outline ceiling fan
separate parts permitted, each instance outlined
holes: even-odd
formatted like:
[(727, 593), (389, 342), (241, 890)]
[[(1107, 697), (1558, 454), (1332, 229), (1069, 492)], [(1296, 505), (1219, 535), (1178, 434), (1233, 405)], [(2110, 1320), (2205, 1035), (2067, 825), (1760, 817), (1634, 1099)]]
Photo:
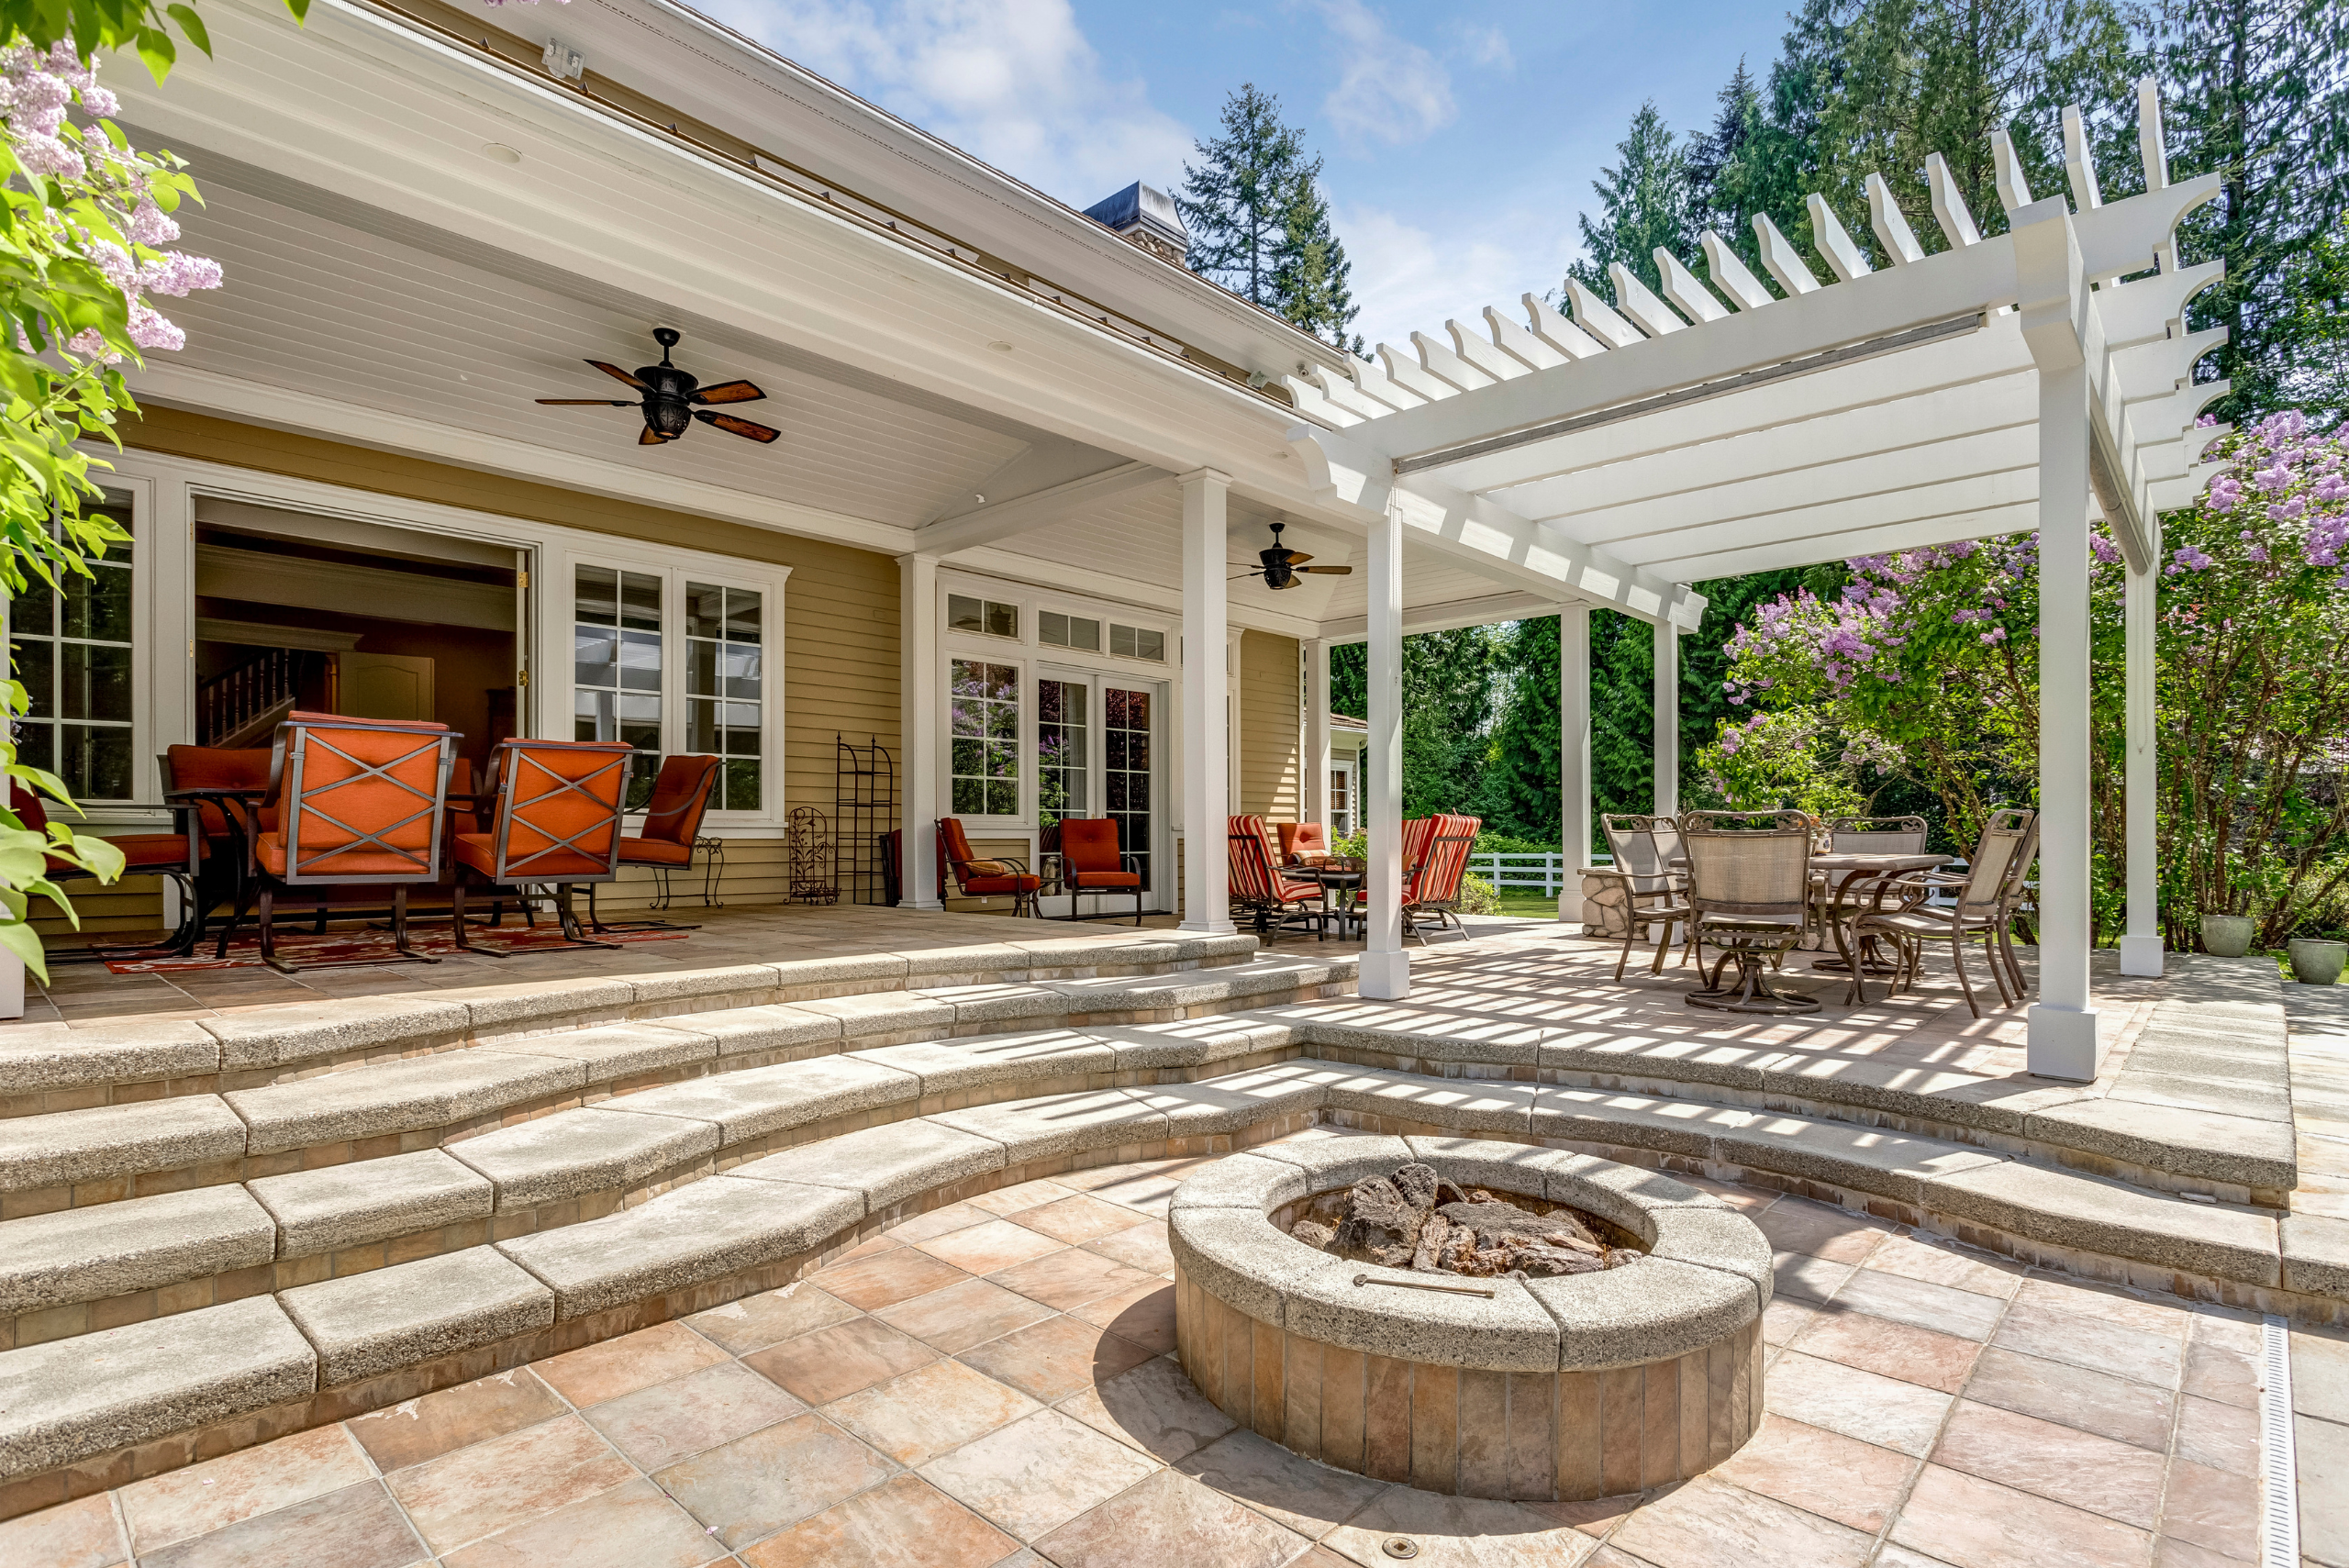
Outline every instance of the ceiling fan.
[(660, 364), (640, 367), (632, 373), (603, 361), (589, 359), (584, 362), (644, 394), (640, 404), (613, 399), (540, 398), (539, 405), (640, 407), (645, 423), (639, 445), (662, 444), (678, 439), (695, 420), (762, 443), (774, 442), (781, 433), (774, 428), (696, 405), (725, 405), (763, 399), (763, 391), (748, 380), (737, 380), (702, 388), (695, 376), (671, 364), (670, 352), (682, 338), (675, 328), (662, 327), (651, 333), (664, 351)]
[(1234, 582), (1260, 575), (1269, 589), (1276, 591), (1298, 587), (1297, 577), (1301, 574), (1351, 575), (1352, 566), (1308, 566), (1304, 563), (1313, 559), (1310, 555), (1286, 548), (1280, 540), (1286, 524), (1275, 522), (1270, 525), (1274, 539), (1273, 547), (1259, 552), (1260, 567), (1230, 579)]

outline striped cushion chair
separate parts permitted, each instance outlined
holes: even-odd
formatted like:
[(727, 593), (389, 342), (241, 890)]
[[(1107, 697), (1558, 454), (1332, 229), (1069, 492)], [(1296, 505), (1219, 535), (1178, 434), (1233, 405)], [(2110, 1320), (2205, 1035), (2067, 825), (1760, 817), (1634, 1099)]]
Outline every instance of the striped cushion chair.
[(1319, 935), (1327, 938), (1320, 910), (1322, 890), (1319, 883), (1292, 879), (1281, 872), (1273, 837), (1263, 816), (1231, 816), (1228, 820), (1229, 861), (1229, 895), (1233, 911), (1252, 915), (1259, 938), (1269, 938), (1276, 926), (1310, 923)]
[(1428, 932), (1421, 925), (1448, 929), (1465, 941), (1469, 936), (1454, 917), (1460, 891), (1481, 818), (1456, 815), (1442, 815), (1404, 823), (1404, 857), (1406, 868), (1403, 900), (1404, 934), (1427, 943)]

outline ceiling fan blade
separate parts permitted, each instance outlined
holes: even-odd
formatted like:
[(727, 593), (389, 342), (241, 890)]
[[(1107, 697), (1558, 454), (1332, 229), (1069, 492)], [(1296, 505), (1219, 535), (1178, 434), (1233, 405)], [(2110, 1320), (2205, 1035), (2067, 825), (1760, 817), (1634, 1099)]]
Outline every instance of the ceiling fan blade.
[(764, 399), (765, 395), (757, 385), (748, 380), (739, 380), (699, 389), (689, 400), (696, 404), (721, 405)]
[(644, 445), (664, 444), (673, 438), (663, 436), (648, 426), (640, 436), (638, 444)]
[(1228, 582), (1236, 582), (1244, 580), (1256, 579), (1261, 580), (1264, 574), (1261, 571), (1252, 571), (1241, 573), (1227, 579)]
[(607, 362), (588, 359), (585, 362), (612, 377), (640, 390), (651, 390), (634, 374)]
[(774, 428), (730, 416), (696, 409), (693, 417), (723, 430), (763, 443), (771, 443), (779, 438), (780, 432)]
[(1293, 567), (1298, 566), (1315, 558), (1304, 552), (1290, 550), (1286, 554), (1286, 562)]
[(1295, 570), (1315, 574), (1351, 574), (1353, 569), (1350, 566), (1321, 566), (1297, 568)]
[(562, 406), (629, 407), (637, 405), (622, 400), (586, 399), (581, 398), (541, 398), (534, 401), (542, 406)]

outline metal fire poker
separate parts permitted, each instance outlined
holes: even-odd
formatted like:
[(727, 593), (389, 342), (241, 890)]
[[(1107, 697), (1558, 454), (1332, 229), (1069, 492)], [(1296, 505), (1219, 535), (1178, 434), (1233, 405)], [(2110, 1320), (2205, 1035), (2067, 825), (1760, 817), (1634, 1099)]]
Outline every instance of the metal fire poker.
[(1496, 1295), (1493, 1288), (1464, 1284), (1455, 1284), (1409, 1280), (1376, 1279), (1364, 1272), (1354, 1276), (1353, 1284), (1358, 1287), (1370, 1284), (1454, 1294), (1472, 1295), (1491, 1298)]

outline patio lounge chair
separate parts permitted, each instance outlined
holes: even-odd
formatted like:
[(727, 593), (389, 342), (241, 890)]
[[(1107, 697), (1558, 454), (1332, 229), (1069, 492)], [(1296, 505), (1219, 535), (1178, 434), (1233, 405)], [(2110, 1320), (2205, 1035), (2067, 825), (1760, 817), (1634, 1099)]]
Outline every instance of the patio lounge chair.
[(1319, 882), (1291, 879), (1279, 868), (1272, 835), (1264, 817), (1250, 815), (1228, 817), (1229, 896), (1233, 911), (1252, 916), (1259, 938), (1269, 940), (1276, 928), (1310, 926), (1319, 936), (1327, 936), (1321, 912), (1323, 890)]
[(454, 834), (451, 851), (457, 873), (452, 890), (452, 917), (457, 945), (465, 951), (511, 956), (497, 946), (474, 947), (468, 937), (464, 909), (469, 883), (500, 888), (529, 884), (551, 884), (565, 946), (615, 947), (586, 937), (572, 906), (572, 886), (614, 880), (618, 873), (623, 808), (635, 749), (618, 741), (562, 741), (509, 739), (492, 751), (492, 787), (484, 798), (495, 812), (491, 831)]
[[(1688, 856), (1688, 901), (1694, 913), (1694, 944), (1700, 967), (1708, 942), (1721, 953), (1703, 988), (1684, 998), (1689, 1006), (1731, 1012), (1775, 1015), (1816, 1012), (1820, 1005), (1815, 997), (1776, 991), (1770, 983), (1768, 965), (1796, 946), (1809, 921), (1810, 835), (1807, 818), (1800, 812), (1689, 812), (1679, 817), (1679, 830)], [(1724, 987), (1721, 975), (1732, 960), (1740, 966), (1735, 984)]]
[(937, 836), (941, 887), (950, 873), (963, 897), (1012, 896), (1014, 915), (1038, 916), (1036, 900), (1041, 884), (1022, 861), (1009, 856), (986, 861), (974, 857), (959, 817), (938, 818)]
[(1139, 858), (1120, 851), (1119, 824), (1113, 819), (1063, 818), (1058, 823), (1062, 879), (1071, 896), (1071, 921), (1081, 918), (1075, 904), (1083, 893), (1130, 892), (1134, 898), (1134, 918), (1137, 928), (1142, 921), (1143, 881)]
[[(1982, 1017), (1963, 958), (1970, 939), (1982, 938), (2001, 1008), (2022, 999), (2026, 987), (2008, 933), (2037, 843), (2037, 813), (2021, 808), (2003, 808), (1992, 812), (1963, 877), (1911, 877), (1889, 885), (1900, 896), (1898, 906), (1864, 912), (1852, 925), (1854, 945), (1865, 934), (1891, 940), (1902, 959), (1888, 985), (1887, 997), (1919, 978), (1924, 942), (1946, 939), (1971, 1015)], [(1939, 888), (1954, 889), (1957, 897), (1952, 906), (1936, 907), (1925, 902)], [(1849, 995), (1865, 1003), (1864, 975), (1854, 971)]]
[(1593, 869), (1586, 874), (1616, 881), (1622, 892), (1625, 926), (1623, 944), (1614, 978), (1620, 981), (1632, 946), (1640, 932), (1659, 923), (1664, 927), (1650, 973), (1659, 974), (1676, 924), (1683, 929), (1683, 963), (1694, 950), (1693, 910), (1687, 898), (1687, 874), (1669, 866), (1659, 839), (1659, 826), (1670, 829), (1670, 842), (1676, 848), (1680, 841), (1676, 824), (1669, 817), (1606, 814), (1600, 819), (1613, 856), (1612, 867)]
[(1402, 901), (1403, 935), (1427, 944), (1430, 929), (1447, 929), (1464, 940), (1472, 940), (1455, 917), (1460, 890), (1482, 818), (1454, 815), (1442, 815), (1404, 822), (1404, 857), (1406, 868)]

